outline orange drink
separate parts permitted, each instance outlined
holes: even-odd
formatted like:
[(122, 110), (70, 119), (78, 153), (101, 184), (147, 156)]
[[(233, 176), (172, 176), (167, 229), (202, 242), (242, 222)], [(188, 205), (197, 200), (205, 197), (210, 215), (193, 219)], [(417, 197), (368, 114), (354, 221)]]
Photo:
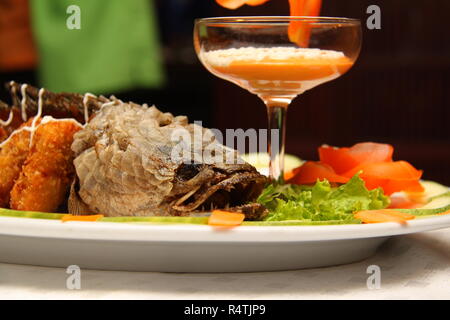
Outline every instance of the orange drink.
[(255, 94), (261, 95), (296, 96), (318, 85), (335, 79), (350, 69), (354, 62), (339, 51), (304, 48), (286, 47), (257, 48), (251, 47), (242, 47), (244, 48), (216, 50), (200, 53), (202, 61), (209, 71), (217, 76), (237, 84)]

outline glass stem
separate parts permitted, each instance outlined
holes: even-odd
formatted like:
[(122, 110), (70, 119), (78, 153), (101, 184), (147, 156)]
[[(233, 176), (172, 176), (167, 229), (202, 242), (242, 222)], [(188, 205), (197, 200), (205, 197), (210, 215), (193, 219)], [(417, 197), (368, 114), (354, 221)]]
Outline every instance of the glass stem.
[(279, 97), (261, 97), (267, 106), (268, 116), (268, 152), (270, 156), (270, 178), (279, 183), (284, 183), (284, 163), (285, 145), (286, 117), (287, 109), (293, 98)]

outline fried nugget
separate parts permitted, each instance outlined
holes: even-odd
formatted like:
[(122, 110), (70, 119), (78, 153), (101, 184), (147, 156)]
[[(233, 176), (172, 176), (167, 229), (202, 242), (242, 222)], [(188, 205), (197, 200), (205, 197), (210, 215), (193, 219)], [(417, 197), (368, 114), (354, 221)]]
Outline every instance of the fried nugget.
[(37, 129), (33, 139), (33, 145), (25, 162), (22, 170), (11, 192), (10, 207), (15, 210), (47, 212), (54, 212), (63, 203), (74, 174), (73, 159), (73, 155), (71, 149), (71, 145), (73, 141), (73, 135), (82, 128), (72, 121), (52, 121), (43, 124)]
[(0, 143), (7, 139), (8, 135), (6, 130), (4, 128), (0, 127)]
[(0, 207), (7, 207), (10, 199), (10, 194), (15, 182), (19, 176), (22, 169), (22, 166), (28, 155), (30, 148), (30, 137), (31, 133), (29, 131), (23, 130), (24, 127), (32, 125), (33, 118), (21, 125), (17, 131), (12, 133), (13, 134), (0, 151)]

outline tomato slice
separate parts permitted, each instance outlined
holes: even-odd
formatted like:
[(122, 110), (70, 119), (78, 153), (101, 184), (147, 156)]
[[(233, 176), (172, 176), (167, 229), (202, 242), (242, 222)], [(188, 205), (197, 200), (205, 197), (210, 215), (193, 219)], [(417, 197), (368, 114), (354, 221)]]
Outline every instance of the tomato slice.
[[(290, 16), (319, 16), (321, 7), (322, 0), (289, 0), (290, 8)], [(289, 24), (288, 33), (290, 41), (295, 43), (302, 47), (308, 48), (311, 29), (308, 25), (300, 21), (294, 21)]]
[(410, 192), (422, 192), (425, 190), (419, 181), (423, 172), (413, 167), (412, 165), (405, 161), (398, 161), (394, 162), (386, 162), (364, 163), (341, 175), (348, 177), (351, 177), (360, 171), (360, 177), (365, 181), (367, 189), (371, 190), (378, 187), (382, 187), (385, 194), (390, 195), (395, 192), (403, 191)]
[(301, 166), (293, 170), (293, 176), (286, 183), (301, 184), (312, 184), (317, 182), (317, 180), (322, 180), (326, 179), (330, 182), (341, 183), (345, 183), (349, 181), (349, 177), (344, 177), (336, 174), (332, 167), (326, 164), (319, 162), (308, 161)]
[(284, 180), (287, 181), (291, 179), (295, 176), (295, 169), (294, 169), (292, 170), (291, 170), (287, 172), (284, 173)]
[(351, 177), (360, 171), (364, 171), (363, 172), (360, 177), (371, 177), (379, 179), (394, 180), (404, 180), (408, 181), (419, 180), (421, 177), (423, 172), (415, 168), (409, 163), (405, 161), (396, 161), (394, 162), (381, 162), (365, 163), (361, 164), (354, 168), (344, 173), (343, 176)]
[(405, 192), (424, 192), (424, 189), (419, 180), (412, 181), (398, 180), (390, 180), (385, 183), (386, 184), (381, 185), (386, 195), (390, 195), (396, 192), (404, 191)]
[(323, 146), (319, 148), (319, 153), (320, 161), (330, 165), (339, 175), (352, 169), (361, 164), (369, 162), (388, 162), (392, 161), (393, 149), (392, 145), (377, 143), (369, 142), (365, 143), (359, 143), (349, 148), (337, 148), (329, 146)]
[(358, 143), (351, 147), (337, 148), (324, 145), (318, 149), (320, 162), (310, 162), (286, 174), (287, 181), (291, 183), (304, 184), (314, 183), (317, 179), (326, 179), (332, 182), (345, 183), (356, 174), (359, 174), (360, 178), (364, 180), (367, 189), (370, 190), (381, 187), (386, 195), (390, 195), (396, 192), (422, 193), (425, 190), (419, 181), (423, 172), (415, 168), (409, 163), (405, 161), (392, 161), (393, 149), (392, 145), (369, 142), (364, 143)]

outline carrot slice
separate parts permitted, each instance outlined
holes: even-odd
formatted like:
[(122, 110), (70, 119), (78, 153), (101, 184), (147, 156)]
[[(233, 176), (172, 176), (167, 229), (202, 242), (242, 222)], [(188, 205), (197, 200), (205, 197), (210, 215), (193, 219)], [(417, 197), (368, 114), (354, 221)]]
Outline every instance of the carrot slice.
[(372, 223), (395, 222), (402, 223), (403, 225), (406, 221), (415, 219), (415, 216), (410, 214), (388, 209), (383, 209), (381, 210), (375, 210), (359, 211), (354, 214), (355, 218), (360, 219), (364, 223), (368, 223), (366, 224)]
[(338, 174), (344, 173), (363, 163), (376, 162), (391, 162), (394, 149), (391, 145), (371, 142), (367, 142), (365, 143), (359, 143), (349, 148), (337, 148), (325, 145), (319, 148), (319, 153), (320, 161), (330, 165)]
[(230, 227), (237, 226), (241, 225), (245, 218), (245, 215), (241, 213), (237, 213), (218, 210), (214, 210), (208, 220), (208, 225), (215, 226), (221, 226)]
[[(289, 0), (290, 10), (290, 16), (319, 16), (322, 3), (322, 0)], [(295, 43), (302, 47), (308, 47), (311, 30), (311, 27), (302, 21), (292, 21), (289, 25), (288, 30), (288, 34), (290, 41)], [(258, 6), (270, 0), (216, 0), (217, 3), (225, 8), (234, 10), (246, 4), (252, 6)]]
[(228, 9), (232, 9), (233, 10), (238, 8), (244, 5), (245, 4), (253, 6), (258, 6), (270, 0), (216, 0), (217, 3), (222, 6)]
[(445, 215), (450, 214), (450, 210), (443, 212), (436, 215)]
[(263, 4), (268, 1), (270, 0), (247, 0), (246, 3), (248, 5), (253, 6), (257, 6)]
[(61, 218), (62, 222), (75, 221), (83, 221), (94, 222), (104, 217), (104, 215), (87, 215), (77, 216), (69, 214), (65, 215)]
[[(290, 8), (290, 16), (319, 16), (321, 7), (322, 0), (289, 0)], [(306, 23), (299, 21), (294, 21), (289, 24), (288, 33), (290, 41), (295, 43), (302, 47), (308, 48), (311, 29)]]
[(301, 184), (311, 184), (316, 183), (318, 179), (321, 180), (327, 179), (329, 182), (344, 183), (348, 182), (351, 179), (336, 174), (332, 167), (326, 164), (319, 162), (308, 161), (301, 166), (293, 170), (293, 176), (286, 183)]
[(228, 9), (232, 9), (233, 10), (238, 8), (245, 4), (246, 0), (216, 0), (217, 3), (222, 6)]

